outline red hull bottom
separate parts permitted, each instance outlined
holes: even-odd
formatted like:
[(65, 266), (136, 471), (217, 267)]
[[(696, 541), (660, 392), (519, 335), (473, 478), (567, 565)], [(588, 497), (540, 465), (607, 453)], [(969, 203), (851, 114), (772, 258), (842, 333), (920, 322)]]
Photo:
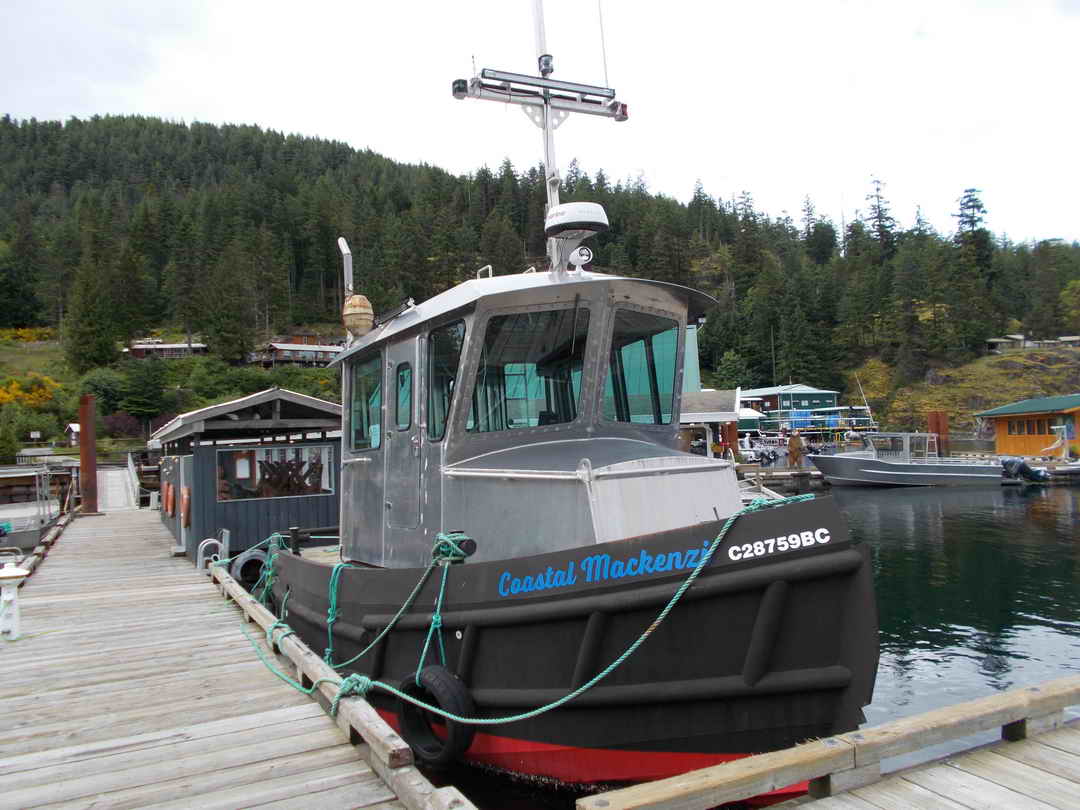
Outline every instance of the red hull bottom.
[[(644, 751), (616, 749), (580, 748), (488, 734), (478, 731), (464, 758), (466, 762), (521, 776), (540, 777), (564, 784), (583, 784), (652, 781), (743, 758), (745, 754), (715, 754)], [(750, 805), (765, 806), (793, 798), (806, 792), (808, 783), (801, 782), (749, 800)], [(379, 709), (378, 714), (400, 733), (396, 714)]]

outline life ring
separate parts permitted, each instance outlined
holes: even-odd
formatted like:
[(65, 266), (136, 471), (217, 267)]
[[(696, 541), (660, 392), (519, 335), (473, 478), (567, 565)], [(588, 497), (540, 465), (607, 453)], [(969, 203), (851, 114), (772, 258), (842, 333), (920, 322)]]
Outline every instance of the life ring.
[(190, 487), (183, 487), (181, 491), (181, 525), (186, 528), (190, 526), (190, 510), (191, 492)]
[(165, 486), (165, 512), (171, 517), (175, 515), (175, 485), (168, 481)]
[[(475, 735), (475, 727), (446, 719), (430, 713), (398, 697), (398, 714), (402, 736), (420, 760), (434, 767), (448, 766), (469, 748)], [(465, 717), (475, 715), (475, 705), (468, 690), (462, 681), (442, 666), (434, 665), (423, 668), (420, 674), (418, 686), (415, 673), (407, 677), (399, 688), (403, 693), (453, 714)], [(432, 726), (433, 718), (443, 724), (437, 734)]]

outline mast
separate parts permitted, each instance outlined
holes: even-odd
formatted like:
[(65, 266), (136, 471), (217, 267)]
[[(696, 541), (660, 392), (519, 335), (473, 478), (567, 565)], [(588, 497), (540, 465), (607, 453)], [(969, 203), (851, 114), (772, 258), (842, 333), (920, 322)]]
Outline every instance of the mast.
[[(560, 180), (555, 156), (554, 132), (572, 112), (594, 115), (625, 121), (628, 117), (627, 105), (616, 100), (614, 90), (610, 88), (551, 79), (554, 68), (553, 56), (547, 52), (542, 0), (534, 0), (534, 25), (536, 41), (538, 77), (485, 68), (469, 80), (459, 79), (452, 82), (452, 94), (459, 99), (468, 97), (518, 105), (542, 132), (543, 139), (547, 218), (560, 204), (559, 192)], [(570, 254), (581, 240), (558, 239), (549, 235), (547, 242), (548, 255), (554, 270), (564, 269)]]

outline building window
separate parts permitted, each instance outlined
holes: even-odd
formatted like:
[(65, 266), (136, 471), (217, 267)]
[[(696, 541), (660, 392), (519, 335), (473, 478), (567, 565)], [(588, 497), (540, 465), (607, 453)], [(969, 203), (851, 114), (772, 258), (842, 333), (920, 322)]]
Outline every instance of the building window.
[(1047, 419), (1038, 419), (1037, 422), (1038, 435), (1047, 435)]
[(1017, 424), (1016, 420), (1008, 420), (1007, 429), (1007, 435), (1017, 435)]
[(352, 369), (350, 416), (351, 448), (355, 450), (377, 449), (380, 445), (381, 433), (381, 393), (382, 371), (381, 355), (377, 354), (367, 359), (354, 363)]
[(470, 416), (466, 428), (473, 433), (525, 428), (572, 422), (578, 414), (581, 389), (581, 377), (590, 317), (588, 309), (581, 307), (493, 316), (488, 322), (472, 396)]
[(217, 501), (225, 501), (318, 495), (332, 495), (334, 491), (334, 471), (336, 467), (332, 445), (300, 446), (219, 450), (217, 454)]
[(1027, 428), (1027, 435), (1036, 435), (1035, 420), (1030, 419), (1026, 420)]
[(617, 310), (611, 347), (608, 372), (605, 378), (603, 400), (603, 416), (611, 420), (641, 424), (670, 424), (672, 419), (679, 329), (678, 323), (670, 319), (628, 310)]

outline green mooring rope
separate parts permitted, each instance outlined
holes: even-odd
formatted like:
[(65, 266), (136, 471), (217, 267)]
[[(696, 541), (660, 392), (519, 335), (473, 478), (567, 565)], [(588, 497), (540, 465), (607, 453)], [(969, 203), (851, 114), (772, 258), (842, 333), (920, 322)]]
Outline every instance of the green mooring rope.
[[(380, 689), (420, 708), (454, 722), (470, 725), (494, 725), (516, 722), (538, 716), (566, 704), (590, 689), (613, 672), (643, 644), (668, 616), (708, 563), (735, 521), (742, 515), (774, 507), (814, 499), (814, 494), (804, 494), (776, 500), (756, 499), (729, 517), (697, 565), (682, 583), (656, 618), (626, 650), (591, 680), (561, 698), (527, 712), (501, 718), (466, 718), (444, 710), (409, 695), (390, 685), (359, 674), (352, 674), (337, 682), (338, 690), (331, 703), (331, 715), (336, 715), (340, 701), (349, 696), (365, 696), (374, 688)], [(357, 659), (369, 650), (390, 630), (414, 599), (435, 565), (444, 564), (443, 582), (432, 616), (432, 623), (420, 660), (418, 675), (425, 658), (431, 637), (441, 625), (441, 608), (449, 561), (444, 556), (449, 553), (463, 554), (455, 542), (463, 536), (439, 534), (433, 549), (433, 559), (399, 612), (371, 644), (346, 664)], [(334, 683), (333, 679), (321, 678), (307, 689), (282, 672), (267, 659), (250, 635), (244, 630), (263, 663), (277, 676), (308, 696), (323, 682)], [(280, 619), (268, 628), (268, 639), (276, 627), (289, 627)], [(278, 641), (293, 633), (291, 627)], [(336, 589), (332, 596), (336, 611)]]

